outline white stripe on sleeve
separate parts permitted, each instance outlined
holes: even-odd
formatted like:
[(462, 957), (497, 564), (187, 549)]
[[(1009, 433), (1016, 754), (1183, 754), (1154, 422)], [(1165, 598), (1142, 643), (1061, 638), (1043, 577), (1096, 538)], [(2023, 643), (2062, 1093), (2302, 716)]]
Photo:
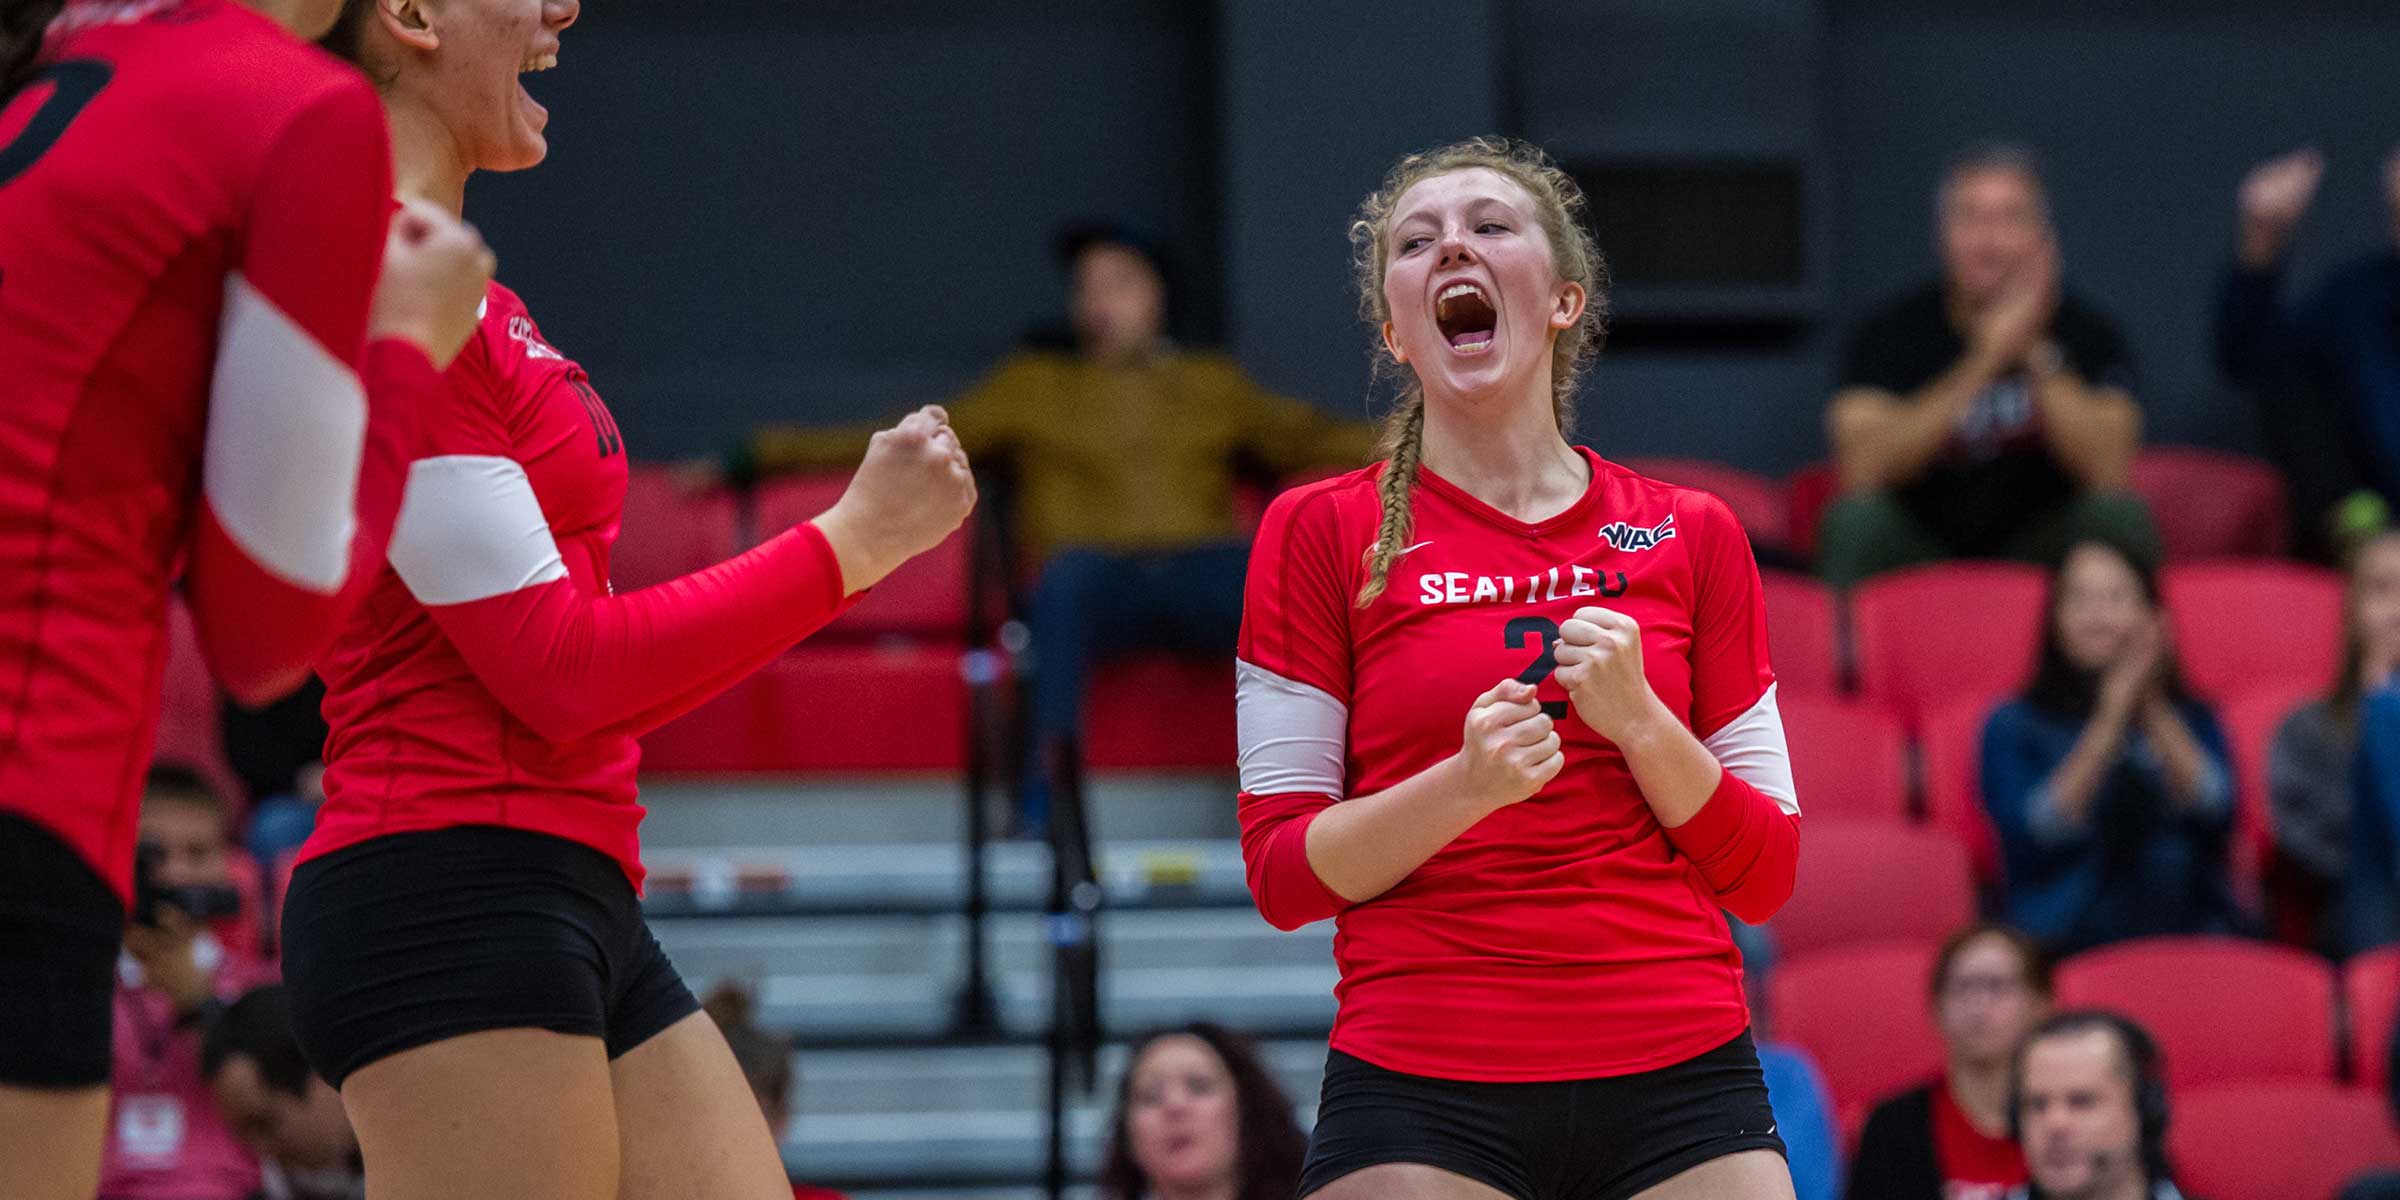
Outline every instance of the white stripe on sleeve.
[(1347, 709), (1343, 703), (1325, 691), (1276, 674), (1245, 661), (1237, 660), (1237, 718), (1240, 788), (1251, 795), (1316, 794), (1342, 798), (1346, 772)]
[(435, 606), (455, 605), (518, 591), (562, 578), (567, 572), (541, 508), (521, 465), (506, 457), (454, 455), (419, 459), (412, 464), (389, 552), (389, 561), (420, 603)]
[(1780, 684), (1771, 684), (1752, 707), (1704, 740), (1704, 745), (1726, 769), (1762, 793), (1776, 800), (1782, 809), (1793, 816), (1800, 813), (1785, 734), (1781, 721), (1776, 691)]
[(319, 593), (337, 592), (345, 582), (356, 523), (355, 498), (367, 420), (364, 390), (351, 365), (337, 358), (238, 272), (227, 276), (203, 455), (203, 489), (219, 524), (239, 548), (269, 573)]

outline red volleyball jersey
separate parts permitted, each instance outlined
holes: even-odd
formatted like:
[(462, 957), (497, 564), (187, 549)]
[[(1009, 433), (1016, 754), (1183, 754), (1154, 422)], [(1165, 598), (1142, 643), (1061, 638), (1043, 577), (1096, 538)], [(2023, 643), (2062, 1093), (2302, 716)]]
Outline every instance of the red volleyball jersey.
[[(1414, 494), (1412, 540), (1381, 597), (1364, 610), (1354, 604), (1380, 520), (1376, 467), (1294, 490), (1270, 506), (1251, 558), (1239, 655), (1243, 851), (1260, 911), (1281, 928), (1336, 915), (1339, 1009), (1332, 1045), (1390, 1070), (1467, 1081), (1536, 1081), (1620, 1075), (1679, 1063), (1732, 1039), (1748, 1025), (1737, 955), (1720, 908), (1761, 921), (1788, 897), (1797, 860), (1797, 813), (1768, 658), (1759, 576), (1741, 528), (1715, 496), (1648, 480), (1583, 450), (1592, 479), (1583, 499), (1537, 525), (1517, 521), (1425, 470)], [(1559, 718), (1566, 767), (1533, 798), (1490, 814), (1386, 893), (1353, 906), (1325, 887), (1306, 861), (1306, 825), (1333, 802), (1383, 791), (1459, 752), (1465, 715), (1476, 697), (1508, 677), (1530, 681)], [(1549, 656), (1561, 623), (1586, 604), (1608, 607), (1639, 621), (1649, 684), (1726, 765), (1724, 781), (1695, 818), (1671, 831), (1660, 827), (1618, 750), (1573, 717)]]
[(451, 396), (410, 475), (386, 570), (323, 662), (329, 735), (324, 802), (301, 861), (378, 835), (468, 825), (504, 826), (568, 838), (613, 856), (638, 888), (637, 735), (686, 712), (768, 662), (846, 608), (838, 562), (814, 524), (802, 524), (723, 564), (631, 594), (613, 595), (607, 578), (627, 484), (626, 452), (615, 423), (582, 369), (546, 342), (516, 294), (492, 284), (475, 338), (447, 372)]
[(441, 385), (423, 353), (401, 343), (361, 344), (386, 230), (391, 174), (383, 112), (369, 85), (354, 71), (232, 0), (88, 0), (69, 5), (51, 28), (41, 75), (0, 110), (0, 807), (50, 827), (123, 894), (129, 889), (139, 784), (150, 759), (165, 657), (167, 591), (180, 571), (205, 655), (220, 680), (241, 698), (262, 699), (297, 685), (381, 560), (415, 438), (416, 411)]

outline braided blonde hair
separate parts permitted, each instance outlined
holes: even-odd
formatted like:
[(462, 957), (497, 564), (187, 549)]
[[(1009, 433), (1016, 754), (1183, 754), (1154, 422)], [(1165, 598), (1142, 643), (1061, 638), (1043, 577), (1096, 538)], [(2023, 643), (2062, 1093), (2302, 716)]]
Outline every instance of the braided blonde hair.
[(1412, 535), (1412, 496), (1421, 464), (1425, 421), (1423, 388), (1414, 373), (1392, 357), (1379, 332), (1392, 315), (1384, 293), (1390, 222), (1398, 201), (1411, 187), (1430, 178), (1480, 167), (1516, 182), (1532, 198), (1560, 280), (1582, 285), (1588, 299), (1579, 323), (1558, 333), (1552, 356), (1552, 409), (1563, 437), (1571, 427), (1573, 390), (1605, 337), (1607, 265), (1585, 223), (1586, 200), (1579, 186), (1536, 145), (1510, 139), (1480, 137), (1405, 156), (1390, 170), (1379, 189), (1366, 198), (1349, 231), (1362, 317), (1374, 332), (1377, 374), (1394, 380), (1400, 395), (1383, 426), (1378, 453), (1387, 462), (1379, 482), (1381, 514), (1377, 540), (1364, 556), (1368, 576), (1356, 599), (1357, 607), (1368, 607), (1386, 590), (1391, 567)]

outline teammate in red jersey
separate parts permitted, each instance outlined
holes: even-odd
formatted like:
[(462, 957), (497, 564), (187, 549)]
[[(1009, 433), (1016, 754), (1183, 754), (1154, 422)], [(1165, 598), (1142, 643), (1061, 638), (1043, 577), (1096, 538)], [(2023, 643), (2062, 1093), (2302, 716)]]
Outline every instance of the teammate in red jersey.
[(1524, 1200), (1791, 1196), (1722, 909), (1759, 922), (1788, 898), (1796, 869), (1797, 811), (1767, 655), (1758, 574), (1741, 529), (1716, 497), (1643, 478), (1566, 442), (1567, 407), (1579, 370), (1599, 340), (1602, 270), (1575, 185), (1530, 146), (1475, 140), (1402, 160), (1353, 226), (1364, 307), (1403, 386), (1379, 466), (1284, 493), (1267, 512), (1251, 562), (1238, 662), (1242, 847), (1259, 909), (1280, 928), (1335, 916), (1339, 1013), (1301, 1194), (1336, 1199), (1512, 1196)]
[[(412, 471), (386, 574), (327, 656), (328, 763), (318, 827), (293, 875), (284, 911), (285, 970), (299, 1043), (315, 1068), (339, 1088), (363, 1150), (369, 1193), (388, 1200), (630, 1200), (688, 1196), (786, 1200), (791, 1194), (774, 1141), (732, 1056), (652, 937), (639, 912), (635, 735), (700, 704), (837, 615), (854, 595), (960, 526), (975, 498), (965, 457), (939, 409), (922, 410), (876, 438), (845, 496), (829, 512), (721, 565), (649, 589), (612, 595), (607, 575), (626, 485), (626, 446), (585, 372), (548, 340), (513, 293), (494, 285), (479, 332), (449, 371), (449, 415)], [(392, 124), (399, 189), (457, 210), (472, 171), (525, 169), (544, 159), (546, 115), (517, 77), (555, 64), (576, 0), (352, 0), (327, 41), (379, 83)]]
[(294, 686), (382, 559), (424, 402), (441, 390), (437, 371), (468, 337), (490, 258), (470, 230), (436, 211), (390, 219), (387, 134), (370, 88), (350, 70), (293, 35), (321, 32), (334, 4), (169, 0), (0, 2), (0, 540), (0, 1165), (9, 1196), (89, 1198), (96, 1183), (109, 1074), (109, 999), (132, 873), (138, 795), (159, 703), (169, 588), (180, 574), (210, 664), (234, 695), (256, 701)]

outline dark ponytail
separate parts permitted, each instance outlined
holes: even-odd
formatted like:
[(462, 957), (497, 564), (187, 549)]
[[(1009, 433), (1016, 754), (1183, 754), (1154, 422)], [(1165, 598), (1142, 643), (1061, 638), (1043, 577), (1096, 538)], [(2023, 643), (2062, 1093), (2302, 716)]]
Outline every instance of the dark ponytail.
[(0, 103), (4, 103), (30, 82), (35, 74), (47, 27), (65, 6), (65, 0), (0, 0)]

